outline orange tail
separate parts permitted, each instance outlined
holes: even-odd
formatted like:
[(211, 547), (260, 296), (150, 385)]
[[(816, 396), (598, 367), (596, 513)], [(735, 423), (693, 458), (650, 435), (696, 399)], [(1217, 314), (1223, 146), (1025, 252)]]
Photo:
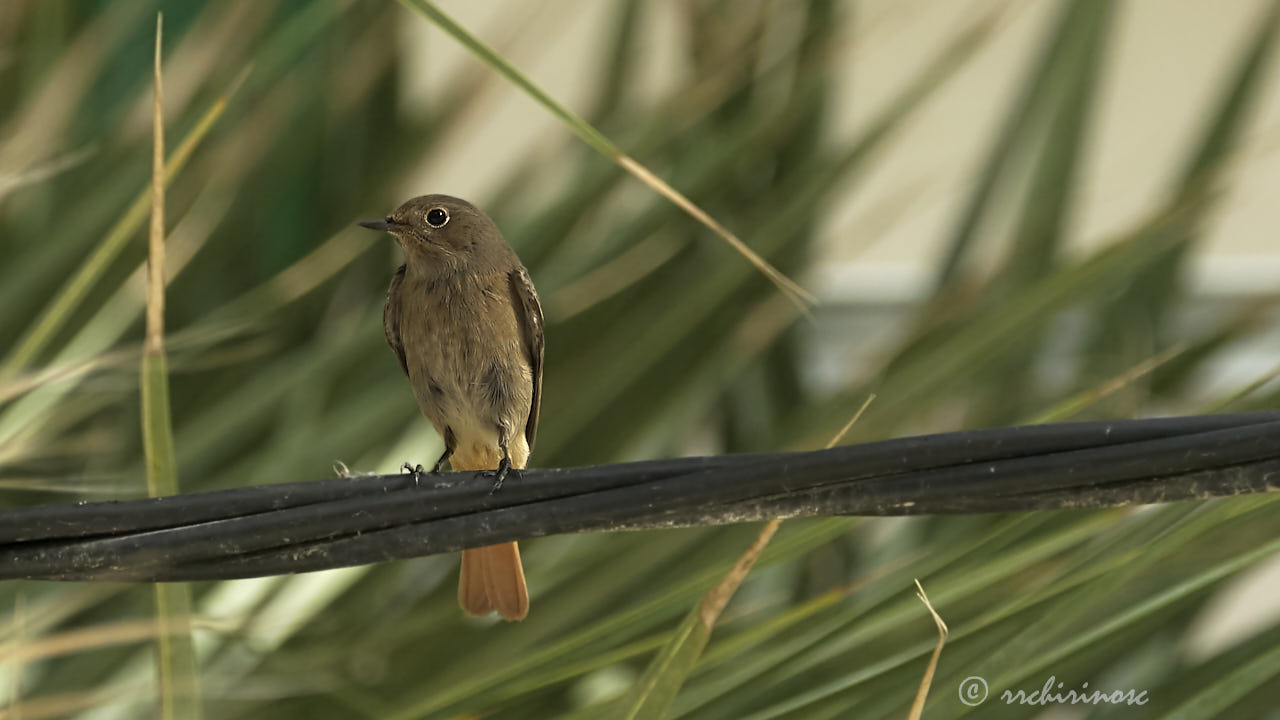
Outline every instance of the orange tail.
[(495, 610), (507, 621), (523, 620), (528, 615), (529, 599), (517, 543), (511, 542), (463, 551), (458, 596), (459, 604), (469, 615), (484, 616)]
[[(471, 616), (484, 616), (496, 610), (506, 621), (524, 620), (529, 610), (529, 599), (517, 542), (510, 542), (463, 551), (458, 596), (459, 605)], [(497, 450), (482, 443), (458, 444), (450, 464), (456, 470), (478, 470), (496, 468), (501, 457)], [(529, 453), (522, 440), (511, 447), (511, 459), (514, 467), (521, 468), (525, 466)]]

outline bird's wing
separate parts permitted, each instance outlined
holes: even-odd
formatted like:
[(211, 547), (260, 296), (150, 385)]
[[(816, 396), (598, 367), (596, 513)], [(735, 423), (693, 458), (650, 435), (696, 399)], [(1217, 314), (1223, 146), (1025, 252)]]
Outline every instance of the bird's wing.
[(539, 415), (542, 379), (542, 369), (544, 345), (544, 327), (542, 311), (535, 289), (526, 269), (522, 267), (518, 267), (509, 273), (508, 277), (517, 320), (521, 330), (524, 347), (528, 355), (533, 383), (531, 407), (524, 434), (531, 451), (536, 434)]
[(390, 284), (384, 308), (384, 332), (389, 345), (396, 355), (403, 370), (408, 375), (406, 356), (403, 344), (400, 337), (400, 319), (401, 309), (400, 292), (405, 273), (407, 268), (402, 264), (395, 274)]

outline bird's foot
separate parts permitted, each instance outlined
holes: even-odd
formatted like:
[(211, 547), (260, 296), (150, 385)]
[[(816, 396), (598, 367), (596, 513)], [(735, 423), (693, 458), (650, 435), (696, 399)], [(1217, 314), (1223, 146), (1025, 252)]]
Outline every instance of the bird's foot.
[(517, 468), (512, 467), (509, 458), (504, 457), (499, 463), (498, 467), (493, 470), (488, 470), (480, 472), (476, 477), (493, 478), (493, 484), (489, 494), (493, 495), (501, 488), (505, 480), (509, 475), (513, 476), (517, 479), (521, 479), (521, 471)]
[(422, 465), (412, 465), (408, 462), (405, 462), (402, 466), (403, 470), (411, 474), (416, 489), (419, 485), (420, 476), (426, 473)]

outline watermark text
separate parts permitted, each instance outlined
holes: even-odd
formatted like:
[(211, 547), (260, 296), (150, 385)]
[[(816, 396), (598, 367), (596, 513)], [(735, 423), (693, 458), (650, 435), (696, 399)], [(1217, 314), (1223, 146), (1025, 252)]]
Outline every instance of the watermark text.
[[(1022, 689), (1013, 690), (1004, 689), (998, 699), (1008, 705), (1033, 705), (1037, 706), (1054, 705), (1144, 705), (1149, 702), (1148, 691), (1133, 689), (1111, 689), (1107, 690), (1091, 689), (1088, 682), (1082, 683), (1079, 688), (1067, 688), (1054, 676), (1050, 676), (1040, 688), (1029, 691)], [(979, 676), (970, 676), (961, 682), (958, 689), (960, 701), (969, 706), (979, 706), (988, 699), (989, 689), (986, 680)]]

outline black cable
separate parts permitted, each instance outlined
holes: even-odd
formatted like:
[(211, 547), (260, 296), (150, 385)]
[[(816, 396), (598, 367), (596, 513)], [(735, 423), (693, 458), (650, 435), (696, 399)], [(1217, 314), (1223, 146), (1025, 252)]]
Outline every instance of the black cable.
[[(167, 498), (93, 503), (87, 511), (82, 504), (41, 506), (0, 513), (0, 542), (103, 535), (173, 527), (341, 500), (406, 489), (414, 484), (408, 475), (324, 479), (184, 495), (181, 499)], [(941, 466), (1165, 437), (1172, 437), (1277, 420), (1280, 413), (1257, 413), (1199, 416), (1107, 422), (1087, 422), (967, 431), (902, 438), (831, 450), (830, 461), (855, 463), (863, 469), (911, 471)], [(518, 497), (552, 497), (534, 490), (542, 479), (550, 486), (576, 487), (575, 482), (597, 489), (688, 474), (700, 469), (746, 467), (777, 454), (748, 454), (637, 462), (595, 467), (525, 472), (526, 482), (509, 489)], [(476, 486), (457, 499), (465, 506), (484, 493)]]
[(410, 475), (341, 478), (132, 501), (44, 506), (0, 512), (0, 578), (155, 581), (234, 578), (319, 570), (451, 551), (499, 542), (560, 533), (741, 522), (777, 516), (949, 514), (1054, 509), (1168, 501), (1271, 490), (1280, 483), (1280, 413), (1262, 413), (1044, 425), (925, 435), (810, 452), (755, 454), (653, 461), (570, 469), (530, 470), (495, 494), (471, 472), (421, 477), (416, 488)]

